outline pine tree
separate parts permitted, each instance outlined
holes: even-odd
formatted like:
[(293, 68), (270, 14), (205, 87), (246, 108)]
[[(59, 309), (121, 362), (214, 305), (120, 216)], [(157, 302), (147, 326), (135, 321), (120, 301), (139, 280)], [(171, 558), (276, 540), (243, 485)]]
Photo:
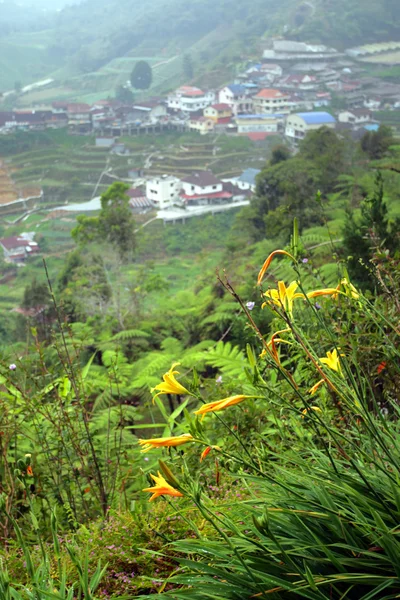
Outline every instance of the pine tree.
[(136, 63), (134, 68), (131, 74), (131, 80), (132, 86), (136, 89), (146, 90), (150, 88), (152, 83), (152, 69), (150, 65), (145, 61), (140, 61)]

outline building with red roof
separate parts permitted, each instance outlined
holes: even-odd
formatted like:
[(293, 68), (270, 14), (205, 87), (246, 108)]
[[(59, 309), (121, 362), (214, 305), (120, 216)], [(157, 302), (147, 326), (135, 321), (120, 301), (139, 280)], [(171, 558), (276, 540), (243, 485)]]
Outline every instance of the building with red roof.
[(0, 245), (3, 250), (5, 260), (12, 262), (21, 262), (30, 256), (39, 252), (39, 247), (37, 243), (33, 241), (33, 234), (22, 234), (19, 236), (14, 236), (0, 239)]
[(288, 94), (276, 89), (266, 88), (261, 90), (258, 94), (253, 97), (253, 102), (254, 112), (260, 114), (288, 114), (289, 112), (288, 102), (289, 98)]
[(167, 101), (167, 105), (170, 110), (176, 112), (185, 112), (190, 114), (197, 113), (201, 114), (205, 108), (215, 101), (215, 92), (205, 92), (197, 87), (187, 86), (182, 86), (173, 93), (168, 96)]
[(231, 108), (229, 104), (223, 103), (218, 103), (210, 106), (204, 109), (204, 116), (212, 120), (216, 123), (222, 122), (221, 119), (231, 119), (233, 113)]

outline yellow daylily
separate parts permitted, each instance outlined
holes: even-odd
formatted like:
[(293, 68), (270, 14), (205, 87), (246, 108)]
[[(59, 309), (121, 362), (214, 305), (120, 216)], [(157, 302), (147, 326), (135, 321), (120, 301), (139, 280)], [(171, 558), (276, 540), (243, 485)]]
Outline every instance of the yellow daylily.
[(142, 453), (147, 452), (153, 448), (168, 447), (176, 447), (190, 442), (194, 439), (192, 435), (188, 433), (179, 436), (149, 439), (139, 439), (138, 444), (144, 448), (141, 451)]
[(175, 375), (180, 373), (173, 369), (181, 363), (177, 362), (172, 365), (171, 369), (167, 373), (163, 375), (163, 382), (159, 384), (150, 390), (151, 392), (158, 391), (158, 392), (153, 398), (153, 403), (155, 398), (163, 394), (192, 395), (190, 392), (175, 379)]
[(318, 382), (313, 386), (307, 391), (312, 395), (314, 395), (319, 388), (320, 387), (326, 382), (324, 381), (326, 380), (322, 379)]
[(335, 348), (332, 352), (328, 350), (326, 357), (321, 358), (319, 359), (321, 363), (326, 365), (332, 370), (341, 373), (341, 369), (340, 360), (338, 353), (336, 349)]
[(319, 407), (315, 406), (311, 406), (310, 408), (307, 408), (302, 411), (302, 419), (303, 417), (304, 419), (308, 412), (312, 411), (319, 412), (321, 413), (322, 411)]
[(159, 471), (157, 476), (151, 474), (151, 476), (154, 481), (156, 485), (150, 488), (146, 488), (141, 491), (153, 493), (149, 500), (151, 501), (155, 500), (159, 496), (167, 495), (175, 497), (183, 497), (183, 494), (171, 486), (163, 477)]
[(335, 296), (337, 293), (337, 288), (325, 288), (323, 289), (315, 290), (308, 293), (306, 295), (308, 299), (316, 298), (317, 297), (330, 295)]
[[(284, 309), (290, 316), (292, 312), (294, 300), (298, 298), (307, 299), (305, 298), (311, 299), (316, 297), (330, 295), (335, 296), (338, 292), (338, 288), (326, 288), (312, 291), (305, 294), (296, 291), (299, 286), (298, 282), (294, 281), (287, 287), (283, 281), (278, 281), (278, 289), (269, 290), (263, 294), (267, 298), (277, 306)], [(262, 306), (263, 309), (267, 303), (264, 303)]]
[(341, 281), (340, 285), (344, 288), (344, 292), (347, 296), (357, 300), (358, 299), (360, 298), (360, 294), (357, 290), (354, 285), (349, 282), (347, 278), (343, 278)]
[(295, 258), (289, 253), (287, 251), (281, 250), (275, 250), (268, 256), (261, 269), (258, 275), (257, 285), (261, 284), (265, 274), (275, 256), (280, 255), (285, 255), (292, 259), (295, 263)]
[[(278, 337), (280, 334), (292, 331), (288, 328), (275, 332), (272, 336), (270, 340), (267, 345), (274, 359), (278, 365), (281, 365), (277, 349), (276, 344), (280, 343), (291, 344), (291, 342), (285, 340)], [(267, 355), (267, 349), (264, 349), (259, 357), (262, 358)]]
[(204, 405), (193, 414), (200, 415), (204, 415), (210, 412), (216, 412), (240, 403), (245, 400), (255, 396), (241, 395), (235, 395), (237, 396), (232, 396), (221, 400), (212, 402)]
[[(304, 298), (304, 295), (301, 293), (295, 293), (298, 287), (298, 283), (294, 280), (287, 288), (283, 281), (278, 281), (278, 289), (274, 289), (266, 291), (263, 295), (274, 304), (280, 308), (284, 310), (289, 314), (291, 314), (293, 309), (293, 303), (296, 298)], [(261, 308), (263, 308), (268, 304), (264, 303)]]

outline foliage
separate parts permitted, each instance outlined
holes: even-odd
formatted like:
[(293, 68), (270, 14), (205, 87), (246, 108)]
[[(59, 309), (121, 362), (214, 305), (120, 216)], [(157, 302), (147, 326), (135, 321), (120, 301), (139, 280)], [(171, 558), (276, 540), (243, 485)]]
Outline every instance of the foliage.
[(126, 87), (122, 85), (118, 85), (115, 91), (115, 98), (121, 102), (125, 104), (132, 104), (134, 100), (134, 96), (132, 91)]
[(136, 63), (134, 68), (131, 74), (131, 82), (133, 87), (141, 90), (145, 90), (151, 87), (152, 79), (152, 70), (150, 65), (145, 61), (140, 61)]
[(353, 212), (348, 212), (344, 230), (343, 249), (347, 256), (349, 273), (362, 289), (372, 289), (376, 281), (371, 263), (372, 258), (377, 251), (387, 251), (394, 255), (399, 249), (399, 239), (397, 218), (395, 223), (389, 224), (387, 205), (384, 198), (384, 186), (382, 175), (378, 172), (375, 184), (375, 190), (372, 196), (364, 201), (361, 206), (361, 218), (357, 221)]
[(361, 143), (362, 150), (368, 155), (370, 159), (380, 159), (384, 157), (393, 143), (393, 135), (391, 129), (385, 125), (381, 125), (377, 131), (367, 131), (362, 138)]
[(78, 243), (86, 243), (95, 241), (102, 242), (106, 241), (116, 250), (122, 260), (126, 260), (132, 253), (136, 245), (134, 230), (135, 224), (129, 205), (129, 199), (125, 192), (129, 189), (129, 185), (117, 182), (112, 184), (108, 190), (101, 197), (101, 209), (99, 217), (91, 217), (81, 216), (77, 218), (78, 226), (73, 230), (72, 235)]

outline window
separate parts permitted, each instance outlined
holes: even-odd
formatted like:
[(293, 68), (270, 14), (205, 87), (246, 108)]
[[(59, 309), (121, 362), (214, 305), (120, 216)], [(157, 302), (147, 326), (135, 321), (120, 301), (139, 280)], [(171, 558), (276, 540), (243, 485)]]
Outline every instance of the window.
[(217, 188), (217, 185), (213, 185), (212, 188), (214, 190), (218, 189)]
[(158, 194), (158, 191), (156, 190), (150, 190), (150, 193), (154, 194)]

